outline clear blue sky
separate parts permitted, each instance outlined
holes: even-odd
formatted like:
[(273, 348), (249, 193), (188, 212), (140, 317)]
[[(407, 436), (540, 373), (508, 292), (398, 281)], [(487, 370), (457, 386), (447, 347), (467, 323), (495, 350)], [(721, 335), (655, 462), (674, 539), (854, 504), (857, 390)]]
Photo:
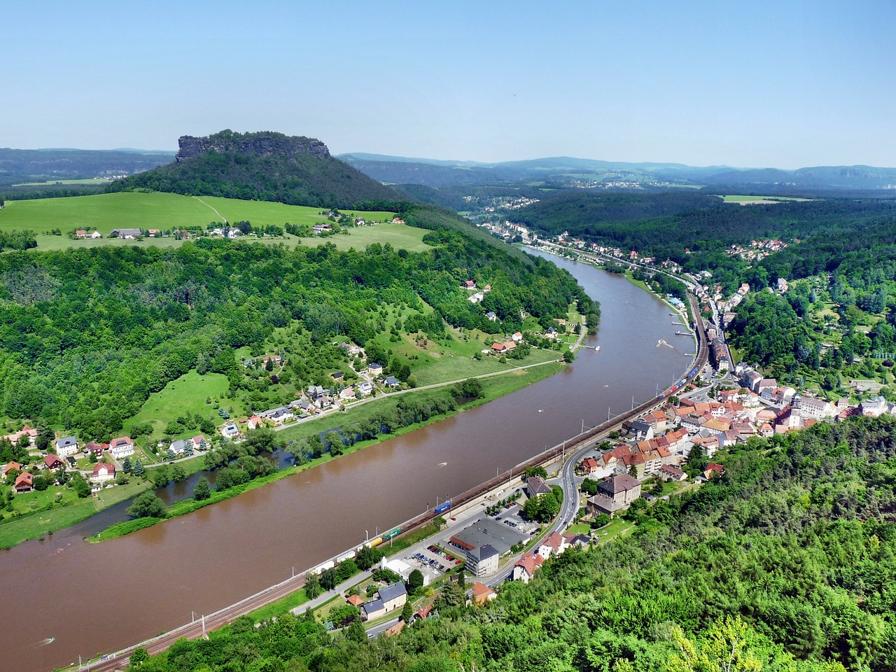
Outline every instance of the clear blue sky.
[(892, 2), (468, 2), (120, 2), (11, 2), (3, 3), (3, 76), (0, 91), (0, 147), (174, 148), (180, 134), (206, 134), (220, 129), (269, 130), (320, 137), (335, 153), (357, 151), (488, 161), (562, 155), (621, 160), (788, 167), (823, 164), (896, 165), (896, 3)]

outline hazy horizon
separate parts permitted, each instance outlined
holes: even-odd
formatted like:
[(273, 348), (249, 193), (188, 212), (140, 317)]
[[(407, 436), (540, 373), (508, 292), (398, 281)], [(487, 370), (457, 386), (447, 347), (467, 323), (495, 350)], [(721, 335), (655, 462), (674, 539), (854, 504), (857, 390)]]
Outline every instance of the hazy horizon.
[(888, 55), (896, 4), (872, 1), (848, 8), (837, 2), (752, 3), (744, 7), (697, 1), (684, 6), (641, 4), (612, 7), (573, 2), (550, 10), (533, 3), (404, 7), (394, 3), (324, 7), (259, 1), (249, 9), (240, 2), (155, 3), (152, 7), (98, 2), (7, 6), (5, 45), (11, 64), (4, 86), (8, 104), (0, 110), (0, 146), (19, 148), (65, 147), (95, 149), (130, 147), (172, 151), (180, 134), (205, 135), (222, 129), (269, 130), (320, 138), (337, 154), (359, 152), (489, 163), (564, 155), (614, 161), (793, 169), (821, 165), (896, 165), (896, 76)]

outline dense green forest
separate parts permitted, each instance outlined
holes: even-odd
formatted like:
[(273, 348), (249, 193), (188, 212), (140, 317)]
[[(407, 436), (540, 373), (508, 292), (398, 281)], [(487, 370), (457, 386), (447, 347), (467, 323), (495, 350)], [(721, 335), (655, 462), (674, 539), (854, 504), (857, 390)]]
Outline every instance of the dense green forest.
[[(275, 201), (289, 204), (370, 210), (394, 210), (402, 199), (397, 193), (330, 155), (323, 143), (305, 138), (290, 138), (278, 133), (237, 133), (223, 131), (207, 138), (195, 139), (214, 149), (207, 149), (185, 156), (179, 153), (178, 161), (114, 182), (108, 189), (112, 191), (143, 189), (192, 195), (207, 195), (253, 200)], [(310, 152), (296, 145), (317, 143)]]
[(746, 206), (724, 203), (716, 196), (700, 193), (625, 194), (561, 193), (514, 213), (514, 219), (553, 235), (567, 231), (571, 234), (625, 249), (636, 249), (641, 255), (674, 260), (688, 270), (711, 270), (715, 280), (732, 289), (743, 279), (750, 279), (750, 265), (737, 257), (726, 254), (727, 247), (757, 239), (777, 238), (800, 242), (788, 253), (763, 259), (763, 269), (751, 282), (757, 287), (781, 277), (804, 277), (837, 263), (847, 252), (896, 243), (896, 201), (868, 199), (829, 199)]
[(754, 440), (725, 455), (726, 476), (668, 501), (634, 507), (627, 516), (637, 524), (633, 536), (586, 551), (571, 550), (547, 563), (531, 584), (504, 584), (497, 600), (483, 608), (465, 608), (456, 583), (444, 588), (436, 603), (439, 616), (409, 627), (399, 636), (368, 641), (353, 628), (330, 635), (313, 619), (282, 616), (257, 628), (246, 618), (204, 640), (182, 641), (138, 667), (147, 672), (209, 670), (311, 670), (317, 672), (351, 670), (465, 671), (710, 672), (729, 670), (808, 672), (864, 671), (883, 672), (896, 668), (896, 490), (896, 421), (861, 418), (765, 440)]
[(732, 342), (748, 360), (765, 365), (773, 375), (797, 384), (812, 383), (833, 396), (845, 393), (850, 379), (872, 379), (888, 385), (882, 392), (892, 399), (894, 394), (892, 369), (896, 351), (896, 218), (883, 218), (863, 225), (847, 222), (822, 230), (744, 269), (738, 279), (749, 281), (754, 289), (761, 290), (779, 278), (790, 279), (790, 290), (782, 296), (761, 292), (750, 293), (737, 310), (737, 317), (730, 327)]
[[(329, 373), (348, 362), (337, 341), (350, 340), (367, 348), (372, 360), (390, 364), (390, 352), (373, 339), (389, 329), (395, 334), (421, 332), (438, 339), (447, 325), (491, 331), (518, 326), (525, 313), (548, 325), (553, 318), (566, 317), (569, 304), (576, 300), (594, 326), (598, 311), (571, 276), (549, 263), (458, 231), (465, 225), (442, 213), (414, 210), (408, 218), (431, 229), (425, 239), (434, 248), (417, 254), (374, 243), (364, 251), (338, 252), (332, 244), (316, 248), (255, 245), (204, 240), (170, 249), (125, 247), (57, 252), (8, 252), (0, 256), (0, 414), (77, 431), (84, 438), (103, 438), (121, 429), (123, 421), (135, 415), (149, 395), (191, 370), (226, 374), (231, 390), (244, 387), (250, 396), (257, 385), (270, 386), (270, 372), (263, 382), (235, 356), (239, 347), (252, 356), (264, 354), (275, 331), (295, 354), (276, 375), (280, 384), (289, 379), (294, 387), (329, 382)], [(481, 305), (470, 304), (460, 283), (470, 277), (493, 288)], [(485, 310), (493, 310), (504, 323), (503, 327), (486, 319)], [(386, 313), (403, 315), (386, 330)], [(407, 373), (406, 365), (393, 362), (396, 371)]]

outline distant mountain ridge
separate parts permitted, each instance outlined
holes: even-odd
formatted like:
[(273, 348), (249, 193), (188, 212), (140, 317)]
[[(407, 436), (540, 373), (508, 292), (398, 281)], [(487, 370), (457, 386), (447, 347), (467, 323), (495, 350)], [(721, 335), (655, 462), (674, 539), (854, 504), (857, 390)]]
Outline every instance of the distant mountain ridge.
[(266, 131), (246, 133), (225, 130), (205, 137), (183, 136), (179, 139), (179, 149), (174, 162), (115, 182), (109, 187), (110, 191), (141, 189), (195, 195), (207, 195), (282, 202), (287, 204), (360, 209), (390, 209), (402, 199), (396, 192), (332, 156), (324, 143), (317, 139)]
[(154, 168), (170, 160), (172, 153), (117, 150), (45, 149), (22, 149), (0, 148), (0, 186), (28, 182), (80, 179), (105, 176), (119, 176), (123, 174), (131, 174)]
[(896, 189), (896, 168), (864, 166), (818, 166), (787, 170), (771, 168), (757, 169), (740, 169), (727, 166), (691, 166), (679, 163), (647, 162), (621, 162), (571, 157), (548, 157), (525, 160), (488, 163), (397, 157), (379, 154), (351, 153), (340, 157), (366, 174), (385, 183), (423, 185), (437, 189), (448, 187), (505, 184), (530, 180), (570, 184), (593, 182), (592, 186), (643, 188), (694, 187), (720, 187), (783, 190), (815, 189), (828, 190), (863, 190)]

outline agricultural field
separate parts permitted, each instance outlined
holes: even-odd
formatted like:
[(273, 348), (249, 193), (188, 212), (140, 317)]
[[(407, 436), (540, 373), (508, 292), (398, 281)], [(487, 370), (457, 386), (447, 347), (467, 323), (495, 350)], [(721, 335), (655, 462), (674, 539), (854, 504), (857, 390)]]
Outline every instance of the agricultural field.
[(725, 203), (729, 203), (743, 205), (761, 205), (774, 204), (787, 201), (800, 202), (806, 202), (814, 199), (794, 197), (771, 196), (751, 195), (740, 195), (735, 194), (731, 195), (724, 195), (720, 196)]
[(112, 178), (94, 177), (92, 178), (64, 179), (29, 182), (25, 182), (11, 185), (15, 187), (50, 186), (83, 185), (102, 185), (112, 183)]
[[(115, 228), (157, 228), (163, 230), (174, 228), (204, 226), (213, 221), (250, 221), (254, 227), (287, 224), (312, 225), (326, 221), (319, 208), (215, 197), (199, 197), (157, 192), (119, 192), (115, 193), (58, 198), (8, 201), (0, 211), (0, 230), (29, 230), (36, 234), (39, 250), (117, 245), (172, 246), (180, 243), (172, 238), (161, 238), (131, 241), (108, 238), (108, 234)], [(394, 246), (418, 252), (429, 247), (423, 242), (424, 230), (390, 222), (393, 213), (381, 211), (342, 211), (354, 217), (362, 217), (374, 225), (349, 229), (347, 234), (327, 237), (299, 238), (287, 234), (283, 237), (264, 239), (266, 243), (277, 243), (319, 245), (330, 241), (341, 249), (363, 248), (373, 242), (388, 243)], [(76, 228), (96, 228), (105, 238), (94, 240), (73, 240), (67, 235)], [(63, 235), (52, 235), (55, 230)]]

